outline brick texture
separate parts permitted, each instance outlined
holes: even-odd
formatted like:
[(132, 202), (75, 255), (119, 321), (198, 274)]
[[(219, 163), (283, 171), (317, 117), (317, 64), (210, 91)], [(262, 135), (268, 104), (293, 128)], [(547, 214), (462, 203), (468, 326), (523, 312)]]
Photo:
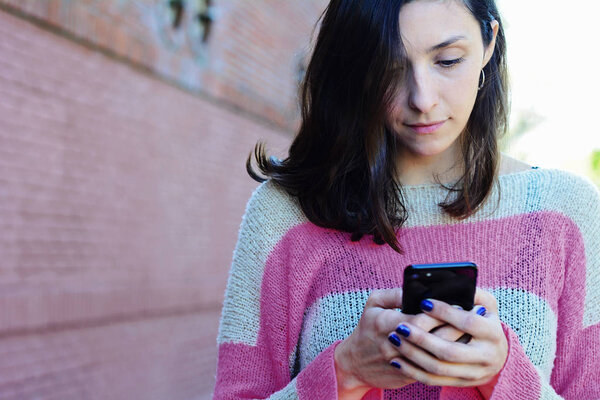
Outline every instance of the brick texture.
[(298, 123), (297, 100), (297, 88), (299, 69), (306, 59), (311, 33), (319, 15), (325, 7), (326, 0), (285, 1), (281, 0), (212, 0), (213, 19), (207, 43), (202, 42), (202, 27), (194, 17), (202, 10), (203, 0), (182, 0), (185, 7), (179, 27), (174, 29), (168, 0), (0, 0), (0, 4), (4, 9), (23, 14), (69, 37), (97, 47), (111, 54), (143, 67), (189, 90), (198, 91), (235, 105), (248, 112), (266, 119), (287, 130), (294, 130)]
[(61, 400), (104, 399), (211, 399), (212, 385), (207, 384), (214, 373), (214, 351), (206, 346), (207, 342), (214, 342), (219, 313), (212, 311), (124, 321), (119, 323), (82, 326), (78, 328), (43, 332), (2, 338), (0, 342), (0, 399), (51, 399)]
[(147, 19), (150, 2), (117, 0), (105, 1), (0, 1), (0, 311), (0, 399), (209, 399), (213, 390), (218, 319), (231, 256), (246, 201), (256, 184), (246, 175), (243, 163), (256, 140), (265, 140), (276, 155), (284, 155), (296, 119), (294, 61), (305, 45), (320, 11), (316, 1), (294, 2), (243, 0), (218, 2), (220, 15), (212, 33), (208, 59), (200, 62), (189, 48), (170, 49), (158, 40)]

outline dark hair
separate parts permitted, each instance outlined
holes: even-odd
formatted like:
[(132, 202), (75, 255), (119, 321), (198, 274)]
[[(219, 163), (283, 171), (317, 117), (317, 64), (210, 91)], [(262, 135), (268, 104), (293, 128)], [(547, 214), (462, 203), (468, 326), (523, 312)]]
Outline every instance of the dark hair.
[[(399, 0), (332, 0), (322, 16), (320, 30), (301, 90), (302, 122), (298, 133), (290, 147), (288, 157), (283, 160), (267, 157), (264, 144), (259, 142), (247, 160), (246, 167), (251, 177), (260, 182), (265, 180), (252, 171), (251, 160), (253, 155), (261, 172), (299, 199), (300, 206), (309, 220), (319, 226), (350, 232), (354, 241), (369, 233), (378, 244), (388, 243), (394, 250), (401, 252), (396, 234), (407, 218), (400, 184), (396, 177), (396, 135), (385, 127), (385, 113), (401, 78), (396, 67), (404, 53), (398, 20), (401, 7), (409, 1)], [(479, 91), (475, 105), (462, 137), (464, 175), (450, 189), (446, 201), (440, 205), (448, 215), (458, 218), (465, 218), (474, 213), (488, 196), (495, 180), (498, 160), (497, 137), (505, 132), (508, 112), (505, 38), (501, 21), (494, 0), (462, 0), (480, 24), (484, 44), (488, 45), (494, 35), (490, 23), (495, 18), (500, 24), (493, 56), (485, 67), (486, 85)]]

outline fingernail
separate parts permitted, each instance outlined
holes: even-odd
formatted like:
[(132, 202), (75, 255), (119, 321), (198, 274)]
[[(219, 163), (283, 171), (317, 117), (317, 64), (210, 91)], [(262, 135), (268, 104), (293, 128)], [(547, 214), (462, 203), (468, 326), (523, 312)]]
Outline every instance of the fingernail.
[(401, 341), (399, 337), (396, 334), (392, 333), (389, 337), (388, 335), (388, 340), (397, 347), (401, 345)]
[(397, 362), (396, 361), (392, 361), (391, 363), (390, 361), (390, 365), (398, 369), (401, 369), (401, 365)]
[(485, 316), (486, 312), (485, 306), (484, 308), (482, 305), (482, 307), (478, 309), (476, 313), (481, 316)]
[(433, 310), (433, 304), (430, 300), (426, 299), (421, 302), (421, 309), (428, 312), (432, 310)]
[(458, 305), (452, 305), (452, 307), (453, 307), (460, 310), (464, 310), (462, 306)]
[(396, 332), (401, 335), (405, 337), (408, 337), (410, 334), (410, 329), (406, 326), (404, 324), (400, 324), (396, 329)]

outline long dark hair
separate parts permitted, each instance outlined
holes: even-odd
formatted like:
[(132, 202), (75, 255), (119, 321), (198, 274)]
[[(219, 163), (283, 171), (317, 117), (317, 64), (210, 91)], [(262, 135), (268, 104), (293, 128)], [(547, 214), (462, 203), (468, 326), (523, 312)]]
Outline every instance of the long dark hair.
[[(371, 234), (376, 244), (388, 243), (396, 252), (401, 252), (396, 233), (407, 218), (396, 166), (397, 138), (384, 124), (385, 114), (395, 89), (402, 79), (396, 67), (404, 52), (398, 19), (401, 7), (410, 0), (331, 0), (321, 19), (321, 27), (301, 90), (302, 123), (285, 159), (281, 160), (266, 155), (264, 143), (259, 142), (247, 159), (246, 168), (251, 177), (260, 182), (266, 180), (253, 171), (251, 161), (254, 156), (260, 172), (298, 198), (303, 211), (309, 220), (319, 226), (350, 232), (354, 241)], [(490, 22), (495, 19), (500, 23), (493, 55), (485, 68), (485, 86), (479, 91), (474, 108), (461, 139), (464, 162), (464, 175), (449, 190), (449, 196), (441, 206), (447, 214), (457, 218), (465, 218), (474, 213), (488, 196), (495, 180), (498, 161), (497, 137), (506, 131), (508, 110), (505, 36), (495, 0), (462, 0), (480, 24), (484, 44), (488, 45), (494, 37)]]

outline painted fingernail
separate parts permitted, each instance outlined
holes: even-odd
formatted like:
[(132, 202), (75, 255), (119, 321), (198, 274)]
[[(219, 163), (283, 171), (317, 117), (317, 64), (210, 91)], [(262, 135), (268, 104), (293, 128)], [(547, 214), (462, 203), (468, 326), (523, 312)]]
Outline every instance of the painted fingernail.
[(486, 312), (486, 311), (485, 307), (482, 307), (477, 310), (477, 314), (481, 316), (485, 316)]
[(428, 312), (432, 310), (433, 310), (433, 304), (430, 300), (426, 299), (421, 302), (421, 309)]
[(390, 361), (390, 365), (398, 369), (401, 369), (401, 365), (397, 362), (396, 361), (392, 361), (391, 363)]
[(410, 329), (406, 326), (404, 324), (400, 324), (396, 329), (396, 332), (401, 335), (405, 337), (408, 337), (410, 334)]
[(453, 307), (460, 310), (464, 310), (462, 306), (458, 305), (452, 305), (452, 307)]
[(396, 334), (392, 333), (388, 338), (389, 341), (396, 346), (400, 346), (401, 345), (401, 341), (399, 337)]

